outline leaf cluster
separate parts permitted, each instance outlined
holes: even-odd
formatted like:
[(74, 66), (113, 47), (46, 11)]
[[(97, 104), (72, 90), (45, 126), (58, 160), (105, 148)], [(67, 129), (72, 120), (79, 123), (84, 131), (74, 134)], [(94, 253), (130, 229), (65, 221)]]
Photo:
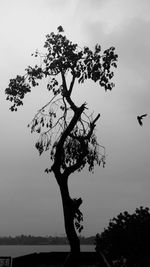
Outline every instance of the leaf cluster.
[(106, 91), (107, 90), (111, 90), (115, 84), (109, 81), (113, 78), (113, 72), (110, 67), (117, 67), (117, 64), (116, 64), (118, 56), (115, 52), (115, 47), (110, 47), (109, 49), (105, 50), (103, 54), (101, 52), (101, 47), (97, 44), (95, 47), (94, 52), (87, 47), (82, 48), (84, 49), (79, 48), (77, 44), (73, 44), (72, 42), (67, 39), (65, 35), (59, 33), (57, 34), (52, 33), (46, 36), (46, 41), (44, 46), (48, 51), (48, 52), (44, 61), (46, 65), (45, 72), (46, 75), (50, 75), (52, 74), (56, 75), (62, 71), (65, 73), (70, 70), (72, 75), (77, 78), (78, 82), (81, 83), (88, 79), (92, 79), (95, 82), (99, 82), (100, 86), (104, 87)]
[(37, 65), (36, 64), (34, 68), (30, 66), (27, 66), (29, 67), (25, 69), (27, 73), (26, 75), (27, 75), (29, 83), (32, 83), (30, 84), (34, 87), (39, 85), (40, 84), (36, 81), (39, 79), (41, 80), (44, 76), (42, 69), (42, 68)]
[[(104, 87), (106, 91), (107, 90), (111, 90), (114, 85), (111, 81), (114, 74), (110, 67), (117, 67), (116, 63), (118, 56), (115, 52), (115, 48), (111, 47), (103, 52), (102, 54), (100, 45), (96, 45), (93, 51), (87, 47), (82, 48), (84, 49), (79, 48), (77, 44), (72, 43), (64, 34), (62, 26), (59, 26), (56, 34), (53, 32), (47, 35), (46, 36), (46, 40), (44, 46), (47, 52), (43, 54), (37, 51), (33, 55), (36, 57), (40, 57), (40, 66), (36, 65), (33, 67), (29, 66), (25, 69), (26, 73), (24, 76), (18, 76), (15, 78), (10, 80), (9, 85), (5, 92), (7, 96), (7, 100), (13, 102), (13, 106), (11, 107), (11, 111), (17, 110), (17, 107), (23, 104), (22, 100), (27, 92), (30, 92), (31, 85), (33, 87), (40, 85), (38, 81), (44, 78), (49, 77), (49, 81), (47, 85), (48, 91), (52, 90), (54, 94), (62, 93), (63, 89), (62, 84), (58, 85), (58, 81), (55, 77), (62, 73), (67, 74), (68, 70), (79, 83), (83, 83), (85, 80), (90, 79), (95, 82), (99, 82), (100, 86)], [(55, 88), (58, 86), (56, 90)]]
[(23, 101), (22, 101), (24, 97), (27, 93), (31, 91), (31, 89), (30, 85), (25, 82), (25, 78), (24, 76), (16, 75), (18, 76), (14, 79), (10, 79), (10, 81), (8, 86), (9, 87), (5, 89), (5, 92), (7, 96), (6, 100), (10, 100), (8, 101), (13, 102), (13, 104), (10, 108), (11, 111), (17, 111), (17, 107), (21, 105), (23, 105)]

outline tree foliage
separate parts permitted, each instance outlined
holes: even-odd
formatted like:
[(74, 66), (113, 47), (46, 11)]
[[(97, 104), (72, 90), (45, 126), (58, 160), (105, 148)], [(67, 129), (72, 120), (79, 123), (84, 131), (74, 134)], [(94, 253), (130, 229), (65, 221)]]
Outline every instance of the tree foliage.
[[(47, 90), (52, 91), (53, 96), (48, 103), (39, 110), (29, 125), (31, 128), (31, 132), (37, 132), (40, 136), (36, 143), (36, 147), (38, 150), (40, 155), (51, 148), (50, 155), (51, 160), (53, 161), (55, 156), (57, 144), (62, 134), (67, 128), (70, 122), (70, 116), (76, 111), (77, 107), (71, 99), (71, 94), (75, 80), (82, 84), (85, 80), (91, 79), (95, 82), (99, 82), (100, 86), (104, 87), (106, 91), (112, 89), (114, 85), (111, 81), (113, 74), (111, 67), (116, 67), (117, 56), (114, 52), (115, 48), (113, 47), (106, 50), (101, 55), (101, 47), (97, 44), (95, 47), (94, 52), (87, 47), (81, 48), (69, 41), (63, 33), (63, 27), (59, 25), (57, 34), (53, 33), (46, 35), (45, 47), (47, 51), (44, 55), (37, 51), (33, 55), (36, 57), (40, 57), (40, 66), (35, 65), (35, 67), (28, 66), (26, 69), (26, 74), (23, 76), (16, 75), (18, 76), (10, 81), (8, 88), (6, 88), (7, 100), (12, 102), (10, 109), (12, 111), (17, 111), (18, 107), (23, 104), (23, 99), (26, 94), (31, 91), (31, 87), (39, 86), (39, 79), (48, 78), (47, 86)], [(105, 165), (104, 155), (99, 157), (99, 146), (94, 132), (91, 134), (93, 126), (91, 128), (91, 123), (93, 119), (92, 114), (88, 115), (84, 112), (82, 118), (80, 118), (69, 134), (65, 139), (63, 153), (61, 159), (61, 169), (64, 170), (68, 167), (70, 167), (81, 159), (81, 150), (85, 156), (84, 155), (81, 166), (76, 169), (80, 170), (84, 167), (86, 163), (89, 165), (89, 170), (92, 171), (96, 163), (100, 165), (101, 161)], [(69, 73), (71, 74), (72, 78), (69, 87), (67, 87), (66, 78)], [(85, 102), (83, 105), (83, 109), (87, 108)], [(46, 169), (47, 173), (51, 169)]]
[(97, 235), (96, 241), (97, 249), (105, 252), (112, 260), (116, 260), (127, 259), (128, 265), (126, 266), (139, 266), (144, 267), (145, 261), (149, 260), (150, 264), (149, 250), (150, 232), (150, 211), (148, 207), (145, 208), (141, 207), (137, 208), (133, 214), (129, 214), (126, 210), (124, 213), (120, 213), (117, 217), (110, 220), (108, 228), (104, 229), (104, 231), (99, 235)]
[[(39, 65), (29, 66), (25, 69), (25, 75), (21, 76), (19, 75), (15, 78), (10, 80), (8, 87), (5, 91), (8, 100), (12, 102), (10, 109), (12, 111), (17, 111), (18, 107), (23, 105), (23, 100), (26, 94), (31, 92), (31, 87), (39, 86), (40, 80), (45, 79), (47, 83), (46, 88), (50, 94), (49, 101), (43, 106), (37, 112), (29, 125), (31, 133), (35, 132), (39, 134), (39, 138), (35, 145), (40, 155), (45, 151), (49, 151), (51, 166), (44, 170), (48, 173), (52, 170), (61, 189), (61, 193), (64, 200), (68, 193), (67, 213), (71, 214), (78, 232), (82, 230), (81, 222), (83, 218), (79, 208), (82, 202), (81, 198), (77, 199), (71, 199), (66, 186), (66, 192), (62, 191), (63, 183), (67, 183), (67, 180), (70, 174), (76, 171), (81, 171), (87, 164), (89, 171), (93, 171), (96, 164), (105, 166), (105, 148), (98, 143), (95, 133), (95, 129), (96, 123), (100, 116), (100, 114), (94, 117), (94, 115), (88, 111), (86, 102), (79, 106), (77, 106), (72, 97), (72, 94), (75, 82), (83, 83), (87, 80), (91, 80), (97, 83), (107, 91), (113, 88), (114, 84), (111, 80), (114, 74), (112, 69), (117, 67), (116, 63), (118, 56), (115, 52), (115, 48), (111, 47), (103, 52), (101, 51), (101, 47), (98, 43), (95, 47), (93, 52), (89, 47), (82, 48), (68, 40), (64, 33), (62, 26), (58, 26), (56, 35), (54, 32), (46, 35), (46, 40), (44, 45), (45, 53), (37, 51), (32, 55), (39, 59)], [(66, 209), (66, 203), (63, 199), (64, 203), (64, 209)]]

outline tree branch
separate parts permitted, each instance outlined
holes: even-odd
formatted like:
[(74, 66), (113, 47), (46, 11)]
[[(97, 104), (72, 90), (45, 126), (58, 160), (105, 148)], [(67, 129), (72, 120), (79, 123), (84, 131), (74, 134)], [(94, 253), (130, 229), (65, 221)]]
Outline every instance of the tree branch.
[(84, 139), (80, 140), (80, 144), (81, 142), (82, 144), (81, 143), (82, 147), (80, 155), (76, 163), (68, 167), (67, 166), (64, 172), (64, 174), (66, 174), (68, 176), (72, 173), (79, 169), (83, 164), (84, 163), (83, 161), (84, 159), (87, 154), (86, 145), (85, 141), (82, 140)]
[(69, 95), (71, 95), (74, 84), (75, 80), (75, 75), (73, 74), (71, 83), (70, 84), (69, 91)]
[(97, 124), (95, 124), (98, 119), (100, 118), (100, 114), (98, 114), (95, 119), (94, 119), (92, 123), (90, 123), (90, 128), (89, 132), (85, 138), (88, 139), (90, 139), (91, 136), (96, 125)]
[(75, 126), (81, 115), (85, 108), (85, 103), (83, 104), (78, 108), (77, 109), (69, 124), (62, 134), (59, 141), (58, 142), (56, 146), (56, 150), (55, 154), (54, 163), (52, 166), (52, 169), (54, 172), (61, 168), (61, 161), (63, 160), (61, 160), (63, 153), (63, 146), (65, 141), (67, 137), (67, 135), (68, 137)]
[(81, 136), (76, 136), (70, 133), (69, 136), (70, 134), (70, 138), (71, 137), (78, 140), (79, 142), (84, 139), (85, 140), (89, 140), (91, 136), (96, 125), (97, 124), (95, 124), (98, 119), (100, 118), (100, 114), (98, 114), (94, 120), (89, 124), (90, 129), (87, 135)]
[(71, 166), (65, 168), (67, 169), (63, 172), (65, 173), (69, 176), (69, 175), (77, 170), (82, 166), (83, 162), (84, 159), (87, 154), (86, 147), (86, 141), (89, 141), (91, 136), (92, 136), (93, 131), (96, 125), (96, 121), (100, 118), (100, 114), (98, 114), (95, 119), (94, 119), (92, 123), (90, 123), (90, 129), (87, 135), (85, 136), (75, 136), (70, 133), (69, 135), (74, 138), (78, 140), (81, 143), (82, 147), (81, 151), (84, 151), (82, 152), (81, 152), (80, 156), (76, 163)]
[(74, 112), (76, 112), (78, 108), (71, 99), (70, 96), (70, 88), (71, 90), (72, 91), (74, 83), (73, 79), (74, 80), (73, 78), (72, 81), (73, 82), (71, 82), (69, 91), (68, 92), (66, 81), (65, 76), (62, 70), (61, 73), (63, 85), (63, 90), (62, 95), (63, 93), (63, 97), (65, 97), (70, 106)]

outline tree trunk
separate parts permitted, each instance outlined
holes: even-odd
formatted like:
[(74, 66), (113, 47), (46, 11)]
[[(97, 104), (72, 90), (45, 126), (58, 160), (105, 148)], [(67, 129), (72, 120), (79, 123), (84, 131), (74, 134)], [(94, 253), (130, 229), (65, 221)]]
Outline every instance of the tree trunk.
[(69, 194), (68, 185), (68, 179), (61, 179), (63, 180), (62, 183), (59, 184), (61, 195), (63, 207), (64, 217), (64, 221), (66, 234), (70, 245), (70, 250), (71, 250), (69, 255), (67, 258), (64, 266), (67, 267), (73, 266), (77, 266), (77, 261), (79, 257), (80, 249), (80, 242), (75, 229), (74, 222), (74, 212), (73, 201), (70, 196)]

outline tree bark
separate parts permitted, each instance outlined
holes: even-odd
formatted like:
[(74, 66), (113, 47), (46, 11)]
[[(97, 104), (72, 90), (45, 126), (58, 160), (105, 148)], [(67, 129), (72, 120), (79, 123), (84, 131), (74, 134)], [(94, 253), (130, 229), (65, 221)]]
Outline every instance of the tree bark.
[(80, 241), (77, 235), (74, 224), (74, 210), (73, 201), (70, 196), (68, 186), (68, 179), (65, 177), (61, 177), (62, 182), (58, 184), (60, 185), (59, 186), (61, 194), (63, 208), (64, 218), (65, 229), (66, 233), (70, 246), (70, 253), (65, 262), (64, 266), (67, 267), (73, 266), (77, 266), (77, 261), (79, 257), (80, 251)]

